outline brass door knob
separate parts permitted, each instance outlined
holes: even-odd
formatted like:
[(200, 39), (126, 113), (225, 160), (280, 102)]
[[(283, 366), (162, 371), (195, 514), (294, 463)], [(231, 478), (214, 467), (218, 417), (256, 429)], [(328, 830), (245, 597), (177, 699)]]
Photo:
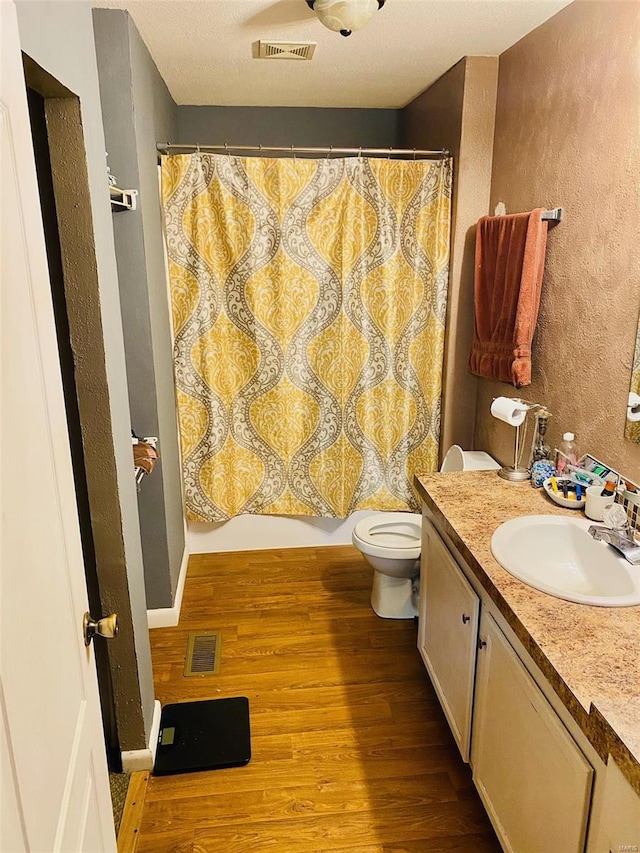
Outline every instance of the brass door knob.
[(118, 634), (118, 617), (115, 613), (97, 620), (93, 620), (89, 612), (85, 612), (83, 620), (83, 632), (85, 645), (89, 646), (94, 636), (97, 635), (109, 640)]

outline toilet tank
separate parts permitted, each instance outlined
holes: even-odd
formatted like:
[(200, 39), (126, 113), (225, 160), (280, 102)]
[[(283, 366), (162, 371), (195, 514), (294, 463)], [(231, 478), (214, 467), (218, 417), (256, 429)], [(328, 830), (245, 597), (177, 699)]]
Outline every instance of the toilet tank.
[(444, 458), (440, 471), (447, 472), (477, 470), (496, 470), (501, 468), (500, 464), (487, 453), (483, 451), (465, 451), (458, 445), (454, 445), (449, 448)]

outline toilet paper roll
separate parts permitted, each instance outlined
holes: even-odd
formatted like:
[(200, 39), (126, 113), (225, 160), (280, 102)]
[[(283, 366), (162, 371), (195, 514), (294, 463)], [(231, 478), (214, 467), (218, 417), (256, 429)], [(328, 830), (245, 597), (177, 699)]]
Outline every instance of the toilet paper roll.
[(640, 421), (640, 395), (630, 391), (628, 400), (627, 419), (631, 422), (636, 422)]
[(629, 407), (627, 410), (627, 420), (631, 422), (640, 422), (640, 406), (636, 408)]
[(491, 406), (491, 412), (492, 416), (514, 427), (520, 426), (525, 420), (527, 410), (517, 401), (510, 398), (502, 397), (495, 398)]

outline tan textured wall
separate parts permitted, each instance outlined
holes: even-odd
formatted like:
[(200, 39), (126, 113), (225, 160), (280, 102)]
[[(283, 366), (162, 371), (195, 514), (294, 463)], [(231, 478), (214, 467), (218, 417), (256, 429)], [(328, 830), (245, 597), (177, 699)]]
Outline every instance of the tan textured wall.
[(443, 381), (443, 405), (441, 431), (441, 455), (454, 442), (466, 448), (472, 448), (476, 402), (476, 379), (467, 370), (469, 346), (473, 329), (473, 229), (478, 218), (488, 212), (491, 172), (491, 152), (493, 138), (498, 62), (496, 57), (468, 57), (458, 63), (403, 110), (403, 144), (408, 147), (427, 148), (448, 148), (454, 156), (454, 172), (450, 271)]
[[(546, 404), (554, 416), (550, 424), (550, 444), (557, 443), (563, 430), (575, 431), (581, 450), (591, 452), (631, 476), (640, 477), (640, 448), (624, 439), (626, 402), (640, 302), (639, 105), (638, 54), (640, 5), (635, 2), (598, 2), (577, 0), (500, 56), (491, 200), (491, 208), (502, 200), (510, 213), (542, 206), (564, 206), (565, 220), (550, 231), (539, 321), (533, 347), (533, 383), (522, 392), (524, 397)], [(510, 385), (478, 380), (475, 446), (487, 450), (503, 462), (511, 462), (513, 451), (513, 430), (490, 417), (489, 410), (493, 396), (516, 394)]]

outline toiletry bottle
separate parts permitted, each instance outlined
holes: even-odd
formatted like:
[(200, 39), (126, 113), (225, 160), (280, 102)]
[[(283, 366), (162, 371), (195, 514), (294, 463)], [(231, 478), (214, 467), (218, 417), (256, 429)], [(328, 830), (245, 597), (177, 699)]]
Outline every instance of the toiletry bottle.
[(606, 480), (605, 485), (601, 492), (601, 496), (605, 497), (609, 497), (614, 495), (616, 491), (617, 478), (613, 477)]
[(563, 473), (567, 464), (577, 465), (578, 456), (577, 447), (575, 441), (575, 435), (571, 432), (567, 432), (563, 434), (563, 440), (559, 443), (558, 450), (559, 452), (557, 456), (556, 468), (559, 474)]
[(548, 421), (551, 416), (547, 409), (543, 409), (536, 414), (536, 433), (534, 437), (532, 456), (532, 463), (551, 459), (551, 450), (545, 443), (544, 439), (547, 429)]

